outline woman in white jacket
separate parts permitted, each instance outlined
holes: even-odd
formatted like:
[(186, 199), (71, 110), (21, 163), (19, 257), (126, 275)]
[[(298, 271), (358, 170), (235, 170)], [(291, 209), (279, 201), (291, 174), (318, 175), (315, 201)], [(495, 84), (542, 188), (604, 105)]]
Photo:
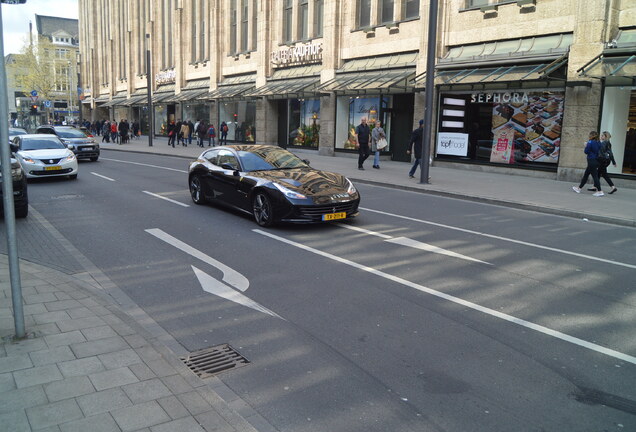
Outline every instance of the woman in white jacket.
[(374, 161), (373, 168), (380, 169), (379, 163), (380, 159), (380, 148), (378, 148), (378, 141), (381, 139), (386, 139), (385, 133), (381, 125), (381, 121), (376, 119), (375, 125), (372, 131), (371, 136), (371, 149), (374, 153)]

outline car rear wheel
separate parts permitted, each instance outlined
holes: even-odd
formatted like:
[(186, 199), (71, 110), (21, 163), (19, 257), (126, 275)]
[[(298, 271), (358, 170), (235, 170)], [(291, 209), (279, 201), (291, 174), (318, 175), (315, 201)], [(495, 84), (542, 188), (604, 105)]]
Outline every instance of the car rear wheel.
[(274, 218), (273, 207), (269, 198), (265, 193), (260, 192), (255, 195), (252, 205), (254, 218), (257, 224), (263, 227), (267, 227), (272, 226), (274, 222)]
[(200, 205), (205, 204), (207, 200), (205, 199), (203, 187), (201, 177), (197, 175), (193, 175), (190, 179), (189, 184), (189, 188), (192, 200), (195, 204)]

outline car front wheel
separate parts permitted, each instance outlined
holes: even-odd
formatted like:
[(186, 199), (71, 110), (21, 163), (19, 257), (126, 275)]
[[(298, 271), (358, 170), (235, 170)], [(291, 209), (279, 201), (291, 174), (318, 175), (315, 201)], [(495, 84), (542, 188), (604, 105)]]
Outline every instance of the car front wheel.
[(264, 192), (260, 192), (255, 195), (253, 202), (253, 206), (252, 204), (254, 218), (257, 224), (263, 227), (268, 227), (273, 225), (274, 221), (273, 207), (269, 198)]
[(15, 212), (15, 217), (18, 218), (26, 218), (28, 214), (28, 206), (29, 205), (25, 204), (20, 206), (15, 206), (14, 210)]
[(95, 162), (98, 160), (98, 157), (92, 157), (91, 156), (90, 161)]
[(206, 204), (206, 200), (204, 194), (201, 177), (197, 175), (195, 175), (190, 178), (189, 187), (191, 197), (194, 203), (198, 205)]

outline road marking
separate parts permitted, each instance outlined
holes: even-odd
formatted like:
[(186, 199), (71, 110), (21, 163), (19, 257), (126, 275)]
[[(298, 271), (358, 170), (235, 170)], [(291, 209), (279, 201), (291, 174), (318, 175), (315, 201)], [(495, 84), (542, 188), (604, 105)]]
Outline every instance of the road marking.
[(142, 191), (142, 192), (157, 198), (159, 198), (173, 203), (184, 207), (189, 207), (189, 205), (171, 199), (148, 191)]
[(476, 235), (494, 239), (518, 244), (568, 255), (595, 261), (611, 264), (628, 268), (636, 269), (636, 265), (621, 262), (578, 253), (550, 247), (513, 239), (503, 237), (462, 228), (457, 227), (424, 220), (386, 212), (362, 207), (359, 209), (376, 213), (416, 222), (458, 231)]
[(424, 286), (364, 265), (355, 262), (305, 245), (258, 229), (252, 230), (257, 233), (321, 256), (384, 278), (400, 284), (486, 314), (536, 331), (544, 334), (599, 353), (636, 365), (636, 357), (607, 348), (602, 346), (549, 328), (467, 301), (462, 299)]
[(183, 173), (188, 173), (188, 171), (186, 170), (182, 170), (166, 167), (159, 166), (150, 164), (136, 162), (120, 160), (102, 157), (101, 160), (105, 160), (110, 161), (124, 163), (142, 166), (161, 169), (178, 172)]
[(395, 238), (391, 236), (359, 227), (343, 224), (339, 224), (338, 227), (344, 228), (370, 235), (380, 237), (384, 239), (387, 242), (439, 254), (475, 262), (491, 265), (491, 264), (471, 257), (460, 254), (432, 245), (404, 237), (399, 237)]
[(114, 182), (115, 180), (111, 178), (105, 176), (94, 172), (92, 172), (90, 173), (98, 177), (105, 179), (109, 181)]
[(231, 286), (243, 292), (249, 288), (249, 282), (247, 278), (240, 273), (207, 255), (159, 229), (146, 229), (145, 231), (161, 240), (206, 263), (220, 270), (223, 274), (222, 280)]
[(201, 285), (203, 290), (207, 292), (238, 304), (248, 307), (252, 309), (272, 316), (278, 318), (283, 319), (281, 316), (263, 306), (240, 293), (230, 288), (226, 285), (202, 271), (194, 266), (191, 266)]

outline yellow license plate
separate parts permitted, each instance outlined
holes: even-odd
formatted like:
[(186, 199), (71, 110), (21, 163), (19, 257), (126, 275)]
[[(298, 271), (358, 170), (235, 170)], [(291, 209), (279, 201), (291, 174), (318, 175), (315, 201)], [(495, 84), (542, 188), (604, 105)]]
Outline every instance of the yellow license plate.
[(44, 168), (46, 172), (47, 171), (61, 170), (63, 168), (60, 166), (47, 166)]
[(346, 217), (346, 212), (337, 212), (339, 213), (326, 214), (322, 216), (322, 220), (325, 221), (335, 220), (340, 219), (345, 219)]

